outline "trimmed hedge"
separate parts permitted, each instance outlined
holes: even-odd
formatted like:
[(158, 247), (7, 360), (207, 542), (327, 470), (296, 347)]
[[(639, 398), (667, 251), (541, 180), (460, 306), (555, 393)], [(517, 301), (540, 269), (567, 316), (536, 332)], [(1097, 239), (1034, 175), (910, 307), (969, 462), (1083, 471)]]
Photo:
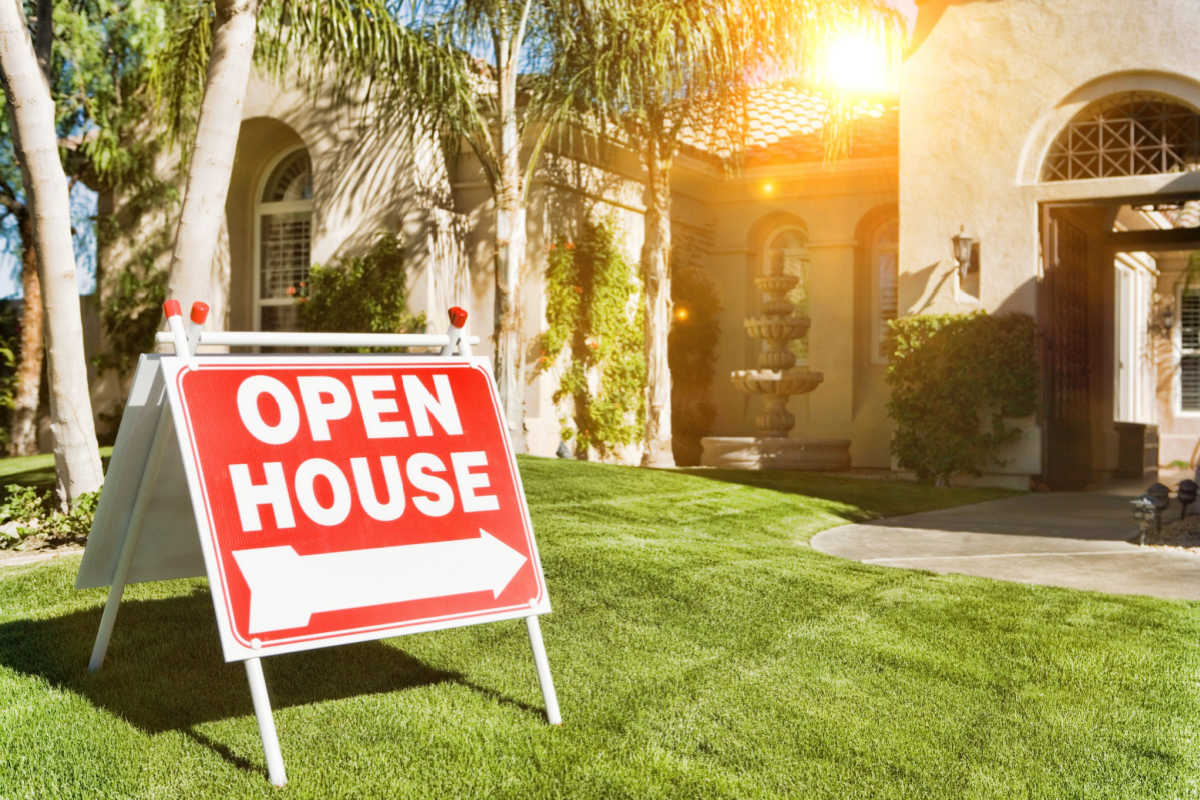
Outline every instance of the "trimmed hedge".
[(931, 315), (902, 318), (889, 323), (893, 349), (886, 379), (892, 392), (887, 409), (896, 426), (891, 448), (901, 467), (913, 470), (920, 479), (947, 485), (954, 474), (980, 475), (986, 467), (1004, 464), (996, 452), (1019, 437), (1020, 429), (1010, 424), (1011, 418), (1028, 416), (1036, 410), (1038, 394), (1036, 324), (1027, 314), (990, 315), (978, 312), (965, 315)]

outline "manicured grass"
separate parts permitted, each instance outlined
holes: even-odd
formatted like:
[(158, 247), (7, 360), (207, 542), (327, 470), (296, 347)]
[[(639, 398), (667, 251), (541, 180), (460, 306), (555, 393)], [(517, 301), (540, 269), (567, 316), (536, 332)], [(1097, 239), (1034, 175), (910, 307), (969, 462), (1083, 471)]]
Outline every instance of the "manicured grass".
[(94, 675), (85, 670), (104, 592), (71, 589), (78, 558), (0, 572), (0, 797), (759, 798), (1175, 798), (1200, 796), (1197, 606), (866, 566), (818, 554), (804, 544), (813, 532), (845, 521), (985, 499), (999, 493), (853, 481), (815, 475), (659, 472), (525, 458), (521, 463), (554, 608), (542, 625), (566, 724), (547, 727), (522, 624), (509, 622), (273, 658), (265, 662), (290, 783), (278, 793), (268, 785), (243, 669), (222, 661), (203, 580), (132, 586), (120, 615), (106, 667)]
[[(54, 488), (56, 481), (53, 454), (44, 453), (30, 456), (14, 457), (0, 459), (0, 486), (14, 483), (42, 488)], [(99, 448), (102, 460), (106, 466), (111, 455), (112, 446)]]

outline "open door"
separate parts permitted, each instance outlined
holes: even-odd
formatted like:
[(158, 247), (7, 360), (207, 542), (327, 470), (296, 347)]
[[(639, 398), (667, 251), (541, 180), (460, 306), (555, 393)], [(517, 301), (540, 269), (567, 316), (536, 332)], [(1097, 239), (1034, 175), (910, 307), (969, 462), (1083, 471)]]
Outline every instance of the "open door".
[(1079, 489), (1090, 481), (1092, 465), (1090, 409), (1089, 310), (1087, 238), (1084, 231), (1067, 220), (1060, 209), (1044, 208), (1042, 214), (1045, 272), (1041, 287), (1039, 316), (1042, 337), (1043, 435), (1043, 478), (1052, 489)]

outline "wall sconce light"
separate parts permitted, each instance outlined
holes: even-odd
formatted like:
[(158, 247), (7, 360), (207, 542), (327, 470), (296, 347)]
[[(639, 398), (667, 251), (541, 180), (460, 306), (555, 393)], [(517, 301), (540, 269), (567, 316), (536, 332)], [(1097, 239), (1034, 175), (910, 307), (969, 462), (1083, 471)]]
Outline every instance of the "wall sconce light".
[(960, 226), (960, 232), (952, 237), (952, 242), (954, 257), (958, 263), (960, 278), (965, 278), (974, 266), (975, 249), (978, 243), (976, 239), (964, 234), (965, 226)]
[(1147, 330), (1150, 335), (1163, 339), (1169, 339), (1172, 335), (1176, 319), (1176, 310), (1173, 300), (1162, 298), (1155, 292), (1153, 306), (1147, 320)]

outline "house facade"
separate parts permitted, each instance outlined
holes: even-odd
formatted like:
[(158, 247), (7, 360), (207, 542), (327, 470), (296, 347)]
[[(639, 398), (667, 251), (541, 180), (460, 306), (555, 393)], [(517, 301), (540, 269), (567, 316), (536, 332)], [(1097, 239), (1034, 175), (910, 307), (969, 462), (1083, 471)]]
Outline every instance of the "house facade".
[[(1189, 254), (1200, 246), (1200, 41), (1193, 34), (1200, 16), (1195, 0), (931, 0), (920, 3), (897, 100), (865, 103), (847, 156), (829, 165), (823, 158), (819, 105), (799, 93), (771, 90), (755, 102), (749, 148), (735, 171), (701, 146), (684, 149), (672, 177), (675, 265), (702, 269), (721, 300), (715, 379), (709, 393), (717, 412), (710, 434), (752, 435), (759, 402), (737, 391), (726, 375), (752, 366), (758, 346), (742, 329), (762, 301), (752, 279), (773, 262), (801, 279), (791, 297), (804, 306), (812, 325), (798, 353), (825, 378), (814, 392), (791, 400), (796, 436), (846, 438), (854, 467), (891, 469), (885, 339), (887, 321), (897, 315), (976, 311), (1026, 313), (1037, 319), (1041, 339), (1043, 400), (1040, 415), (1019, 421), (1024, 433), (987, 481), (1028, 487), (1031, 476), (1064, 488), (1130, 468), (1133, 448), (1158, 436), (1158, 462), (1197, 462), (1200, 437), (1200, 275), (1190, 279)], [(493, 304), (487, 185), (467, 155), (448, 165), (433, 140), (408, 148), (364, 122), (361, 111), (315, 103), (303, 93), (254, 79), (248, 93), (226, 213), (228, 273), (223, 324), (236, 329), (285, 328), (295, 322), (289, 290), (309, 267), (361, 247), (382, 230), (400, 231), (409, 247), (411, 304), (438, 324), (449, 304), (465, 305), (488, 353)], [(528, 257), (521, 287), (522, 334), (531, 344), (545, 326), (547, 248), (560, 233), (563, 199), (616, 226), (634, 264), (641, 247), (641, 170), (632, 154), (614, 151), (599, 163), (575, 166), (569, 186), (551, 158), (542, 174), (528, 216)], [(554, 455), (566, 413), (553, 399), (555, 371), (537, 371), (531, 359), (523, 368), (525, 441), (532, 454)], [(975, 252), (964, 275), (952, 250), (955, 234), (974, 239)]]

